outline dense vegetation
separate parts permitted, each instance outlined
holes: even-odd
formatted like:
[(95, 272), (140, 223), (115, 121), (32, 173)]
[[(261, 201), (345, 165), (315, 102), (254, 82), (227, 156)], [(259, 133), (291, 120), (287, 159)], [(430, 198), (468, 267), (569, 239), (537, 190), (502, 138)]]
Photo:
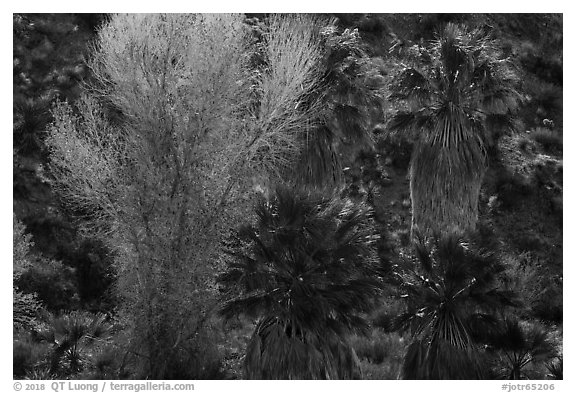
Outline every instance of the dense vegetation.
[(466, 14), (196, 15), (14, 14), (13, 374), (15, 378), (166, 379), (562, 379), (562, 82), (562, 15), (505, 15)]

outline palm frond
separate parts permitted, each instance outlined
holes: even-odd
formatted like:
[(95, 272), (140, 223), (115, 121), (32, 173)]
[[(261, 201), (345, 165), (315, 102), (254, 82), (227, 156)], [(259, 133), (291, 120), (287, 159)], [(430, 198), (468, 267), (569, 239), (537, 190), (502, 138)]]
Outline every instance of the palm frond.
[(491, 146), (502, 130), (512, 128), (514, 114), (518, 108), (521, 97), (517, 90), (517, 79), (509, 61), (504, 59), (490, 36), (480, 29), (470, 31), (464, 27), (449, 23), (428, 46), (415, 48), (415, 65), (405, 69), (397, 76), (389, 99), (405, 105), (388, 121), (388, 131), (393, 132), (403, 131), (416, 140), (416, 145), (413, 151), (410, 172), (413, 215), (412, 230), (417, 227), (429, 234), (441, 229), (462, 233), (473, 231), (477, 220), (478, 198), (481, 183), (486, 167), (486, 145)]
[(558, 356), (555, 361), (552, 362), (546, 365), (547, 369), (548, 369), (549, 373), (547, 376), (551, 379), (562, 380), (563, 378), (563, 358), (562, 356)]
[[(494, 336), (499, 334), (500, 325), (497, 314), (504, 307), (513, 305), (514, 294), (500, 289), (499, 284), (501, 275), (505, 273), (500, 262), (493, 254), (478, 247), (472, 242), (465, 242), (455, 234), (437, 238), (419, 238), (415, 245), (415, 253), (414, 268), (400, 271), (402, 296), (407, 306), (407, 311), (391, 319), (389, 328), (396, 330), (410, 330), (413, 340), (414, 346), (409, 348), (405, 359), (404, 372), (405, 378), (432, 378), (437, 379), (480, 378), (482, 366), (476, 362), (477, 357), (476, 350), (478, 343), (490, 342)], [(465, 372), (452, 363), (450, 359), (457, 359), (470, 367)]]
[(414, 100), (420, 103), (427, 103), (431, 98), (432, 93), (429, 87), (429, 82), (425, 75), (415, 68), (407, 68), (401, 72), (397, 79), (396, 83), (393, 84), (391, 88), (392, 93), (390, 94), (388, 98), (393, 101), (404, 100)]
[[(352, 331), (364, 331), (369, 327), (365, 316), (375, 307), (375, 302), (385, 283), (379, 273), (375, 249), (376, 234), (370, 220), (371, 212), (367, 206), (308, 190), (294, 190), (280, 185), (268, 198), (257, 202), (257, 220), (254, 226), (242, 229), (243, 241), (248, 246), (228, 253), (233, 258), (220, 281), (228, 290), (226, 294), (236, 293), (234, 298), (226, 300), (219, 313), (227, 318), (241, 314), (259, 316), (261, 320), (253, 336), (246, 359), (246, 373), (249, 378), (324, 378), (349, 377), (353, 374), (340, 363), (352, 367), (354, 355), (340, 337)], [(295, 363), (297, 359), (304, 361), (305, 365)], [(265, 369), (261, 371), (254, 365), (259, 365)]]
[(258, 325), (248, 345), (245, 363), (245, 378), (250, 379), (349, 379), (358, 378), (360, 374), (359, 361), (353, 349), (346, 342), (334, 335), (329, 335), (322, 337), (308, 335), (290, 321), (273, 318), (264, 318)]

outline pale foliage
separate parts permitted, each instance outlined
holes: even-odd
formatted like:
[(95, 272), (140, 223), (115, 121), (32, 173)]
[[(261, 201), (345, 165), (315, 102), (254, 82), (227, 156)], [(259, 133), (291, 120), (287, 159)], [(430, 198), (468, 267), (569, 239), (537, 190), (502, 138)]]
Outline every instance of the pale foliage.
[(296, 15), (290, 17), (271, 16), (264, 38), (266, 68), (258, 79), (259, 112), (255, 114), (257, 134), (254, 143), (250, 145), (250, 150), (259, 158), (266, 169), (277, 174), (279, 170), (286, 170), (294, 163), (294, 159), (303, 149), (305, 140), (302, 136), (313, 130), (316, 126), (321, 113), (325, 110), (320, 90), (322, 68), (319, 60), (323, 57), (319, 34), (320, 28), (319, 21), (306, 16)]
[(33, 245), (30, 234), (25, 234), (25, 227), (17, 218), (13, 213), (13, 325), (17, 328), (29, 328), (35, 326), (36, 322), (35, 318), (36, 312), (40, 309), (41, 305), (35, 294), (25, 294), (18, 289), (16, 282), (31, 265), (30, 249)]
[[(269, 70), (258, 79), (250, 78), (247, 68), (247, 33), (239, 15), (184, 15), (132, 14), (113, 16), (100, 32), (91, 65), (96, 81), (79, 100), (77, 117), (66, 103), (54, 108), (54, 120), (47, 143), (51, 150), (52, 169), (57, 180), (55, 186), (65, 200), (79, 213), (85, 215), (85, 229), (105, 240), (116, 252), (117, 286), (124, 300), (124, 310), (131, 321), (134, 343), (150, 361), (142, 371), (146, 377), (161, 378), (177, 374), (174, 364), (189, 362), (191, 348), (197, 346), (192, 343), (208, 321), (215, 303), (213, 278), (217, 253), (222, 235), (248, 214), (251, 180), (256, 177), (275, 177), (296, 158), (292, 154), (299, 149), (298, 132), (305, 132), (311, 110), (320, 110), (316, 102), (306, 110), (299, 110), (299, 105), (318, 84), (315, 65), (320, 56), (312, 35), (305, 30), (305, 17), (273, 18), (267, 43), (269, 48)], [(250, 107), (252, 89), (261, 92), (261, 110), (256, 114)], [(122, 122), (110, 122), (110, 106), (122, 114)]]
[(13, 280), (17, 280), (22, 274), (31, 264), (29, 257), (29, 250), (33, 245), (30, 234), (25, 234), (25, 227), (17, 218), (15, 214), (13, 214)]

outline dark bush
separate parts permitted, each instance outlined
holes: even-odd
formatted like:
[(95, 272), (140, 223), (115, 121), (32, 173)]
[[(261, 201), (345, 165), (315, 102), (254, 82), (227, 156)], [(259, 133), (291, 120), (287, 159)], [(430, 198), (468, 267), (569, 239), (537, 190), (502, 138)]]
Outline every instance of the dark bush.
[(563, 82), (563, 66), (561, 60), (551, 59), (546, 59), (533, 53), (525, 53), (520, 60), (520, 61), (525, 70), (535, 75), (539, 78), (547, 82), (562, 86)]
[(538, 128), (530, 134), (530, 138), (538, 143), (548, 152), (561, 151), (563, 146), (563, 139), (561, 135), (554, 131), (544, 128)]
[(76, 13), (77, 18), (85, 24), (87, 28), (96, 33), (98, 29), (107, 19), (108, 15), (104, 13)]
[(524, 152), (526, 152), (527, 151), (529, 146), (530, 146), (530, 139), (526, 137), (523, 137), (518, 140), (518, 144), (517, 145), (520, 150)]
[(375, 130), (376, 144), (377, 150), (381, 156), (383, 156), (388, 164), (396, 168), (403, 169), (407, 169), (410, 161), (413, 145), (407, 138), (399, 134), (392, 136), (377, 132), (378, 128)]
[(32, 351), (31, 345), (27, 343), (19, 341), (15, 341), (13, 344), (13, 376), (16, 378), (20, 378), (24, 376), (27, 370), (28, 370), (33, 366)]
[(21, 276), (17, 282), (18, 288), (24, 293), (36, 293), (37, 297), (48, 310), (53, 312), (57, 312), (64, 309), (68, 310), (75, 309), (78, 305), (78, 298), (75, 273), (74, 269), (65, 266), (60, 262), (43, 259), (33, 265)]
[(523, 233), (514, 239), (514, 241), (519, 250), (523, 252), (528, 251), (544, 251), (549, 249), (550, 245), (547, 239), (537, 234), (533, 234), (528, 232), (529, 233)]
[(377, 333), (373, 333), (371, 337), (358, 337), (352, 340), (352, 345), (357, 355), (360, 359), (364, 359), (376, 364), (382, 363), (387, 356), (387, 352), (388, 352), (386, 336), (382, 335), (378, 336)]
[(386, 27), (384, 21), (377, 15), (364, 15), (364, 17), (360, 20), (358, 25), (359, 31), (379, 35), (386, 31)]
[(25, 375), (33, 370), (44, 358), (46, 354), (46, 347), (39, 343), (30, 342), (28, 339), (16, 339), (13, 343), (13, 374), (14, 378), (22, 379)]
[(85, 303), (95, 303), (96, 306), (102, 303), (109, 294), (110, 289), (114, 279), (114, 274), (112, 266), (112, 258), (106, 248), (100, 241), (92, 240), (85, 240), (80, 246), (71, 263), (75, 268), (80, 298)]
[(557, 323), (563, 323), (563, 285), (562, 278), (549, 272), (545, 272), (539, 286), (539, 292), (532, 306), (533, 315), (542, 320)]
[(49, 258), (67, 262), (74, 254), (76, 244), (75, 233), (75, 229), (69, 220), (64, 215), (58, 214), (42, 214), (38, 215), (32, 215), (22, 218), (29, 232), (33, 235), (36, 249), (41, 251), (43, 255)]
[(552, 120), (554, 123), (561, 124), (563, 111), (563, 91), (562, 87), (547, 83), (540, 80), (527, 79), (524, 83), (524, 88), (527, 94), (530, 98), (525, 104), (521, 112), (523, 120), (528, 127), (542, 127), (544, 119)]
[[(508, 284), (511, 289), (519, 294), (524, 307), (521, 312), (522, 317), (532, 319), (537, 318), (541, 320), (558, 324), (563, 321), (563, 297), (562, 292), (563, 282), (560, 269), (558, 274), (558, 268), (553, 266), (553, 260), (543, 260), (534, 256), (534, 251), (529, 251), (506, 258), (510, 270), (510, 274), (507, 279)], [(526, 236), (523, 241), (528, 244), (538, 243), (540, 251), (546, 253), (552, 248), (550, 244), (543, 246), (543, 241), (534, 236)]]
[(494, 182), (494, 186), (502, 207), (506, 209), (510, 209), (517, 205), (518, 201), (524, 198), (528, 195), (532, 194), (533, 190), (532, 184), (530, 183), (529, 179), (518, 173), (511, 173), (506, 170), (499, 171)]

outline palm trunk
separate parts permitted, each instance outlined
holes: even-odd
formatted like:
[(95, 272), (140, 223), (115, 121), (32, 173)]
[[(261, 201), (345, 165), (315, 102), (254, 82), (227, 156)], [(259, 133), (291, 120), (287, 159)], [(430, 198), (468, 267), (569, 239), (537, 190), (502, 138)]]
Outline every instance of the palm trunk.
[(456, 146), (446, 147), (422, 142), (416, 148), (413, 154), (410, 169), (410, 187), (412, 206), (412, 236), (419, 233), (425, 236), (450, 233), (463, 234), (474, 230), (478, 219), (478, 203), (481, 185), (486, 169), (485, 160), (479, 145), (472, 143), (462, 143)]

